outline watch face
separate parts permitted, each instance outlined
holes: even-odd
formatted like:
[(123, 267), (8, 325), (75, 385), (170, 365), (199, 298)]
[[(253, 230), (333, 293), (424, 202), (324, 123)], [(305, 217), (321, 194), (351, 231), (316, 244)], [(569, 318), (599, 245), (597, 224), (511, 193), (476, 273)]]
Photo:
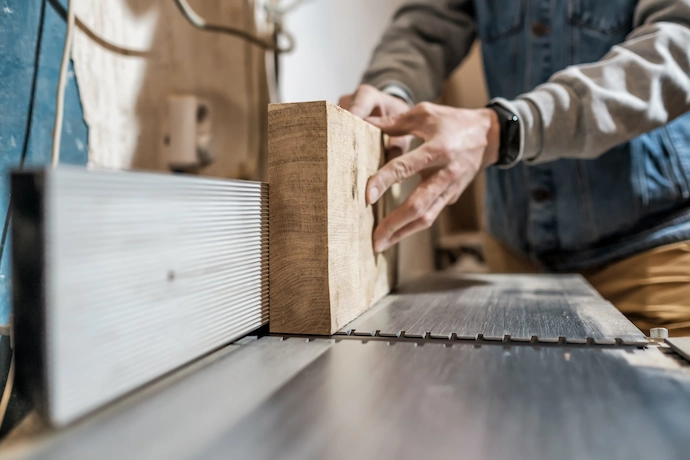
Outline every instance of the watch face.
[(511, 165), (519, 159), (521, 142), (520, 122), (518, 116), (499, 104), (493, 104), (489, 106), (497, 113), (501, 130), (500, 137), (499, 158), (496, 164), (498, 166), (506, 166)]
[(507, 140), (507, 145), (508, 149), (507, 155), (511, 158), (511, 162), (515, 161), (518, 157), (520, 152), (520, 132), (519, 119), (516, 115), (512, 114), (512, 116), (507, 120), (506, 124)]

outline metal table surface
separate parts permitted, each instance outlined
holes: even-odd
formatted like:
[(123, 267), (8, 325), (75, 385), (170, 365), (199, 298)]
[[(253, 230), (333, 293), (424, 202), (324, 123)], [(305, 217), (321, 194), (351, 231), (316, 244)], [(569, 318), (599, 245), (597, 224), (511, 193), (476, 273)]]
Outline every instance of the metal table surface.
[(475, 344), (458, 341), (403, 341), (349, 337), (309, 340), (294, 338), (283, 340), (267, 337), (244, 346), (146, 397), (111, 410), (74, 427), (48, 436), (40, 445), (11, 458), (54, 459), (173, 459), (398, 459), (427, 458), (556, 459), (613, 458), (686, 459), (690, 448), (690, 373), (678, 361), (653, 348), (543, 344)]
[(690, 361), (690, 337), (684, 337), (680, 338), (668, 338), (664, 341), (674, 350), (679, 354), (689, 361)]
[(498, 340), (612, 344), (618, 341), (628, 344), (647, 344), (644, 334), (636, 328), (612, 305), (606, 301), (579, 275), (461, 275), (450, 272), (439, 272), (426, 277), (387, 297), (373, 308), (343, 328), (339, 334), (421, 337), (449, 337), (454, 334), (463, 339), (474, 339), (478, 336), (488, 340)]
[(649, 343), (637, 329), (578, 276), (461, 276), (442, 272), (404, 288), (349, 325), (354, 333), (329, 338), (262, 338), (233, 345), (65, 430), (53, 431), (23, 447), (1, 454), (0, 458), (35, 459), (166, 459), (175, 460), (229, 458), (258, 459), (372, 459), (433, 457), (512, 459), (648, 458), (663, 459), (687, 458), (690, 451), (690, 366), (664, 345)]
[(315, 459), (450, 458), (535, 459), (632, 458), (685, 459), (690, 452), (690, 376), (656, 350), (574, 348), (485, 345), (456, 345), (371, 342), (365, 344), (350, 340), (337, 343), (233, 429), (214, 440), (198, 458), (223, 458), (229, 451), (238, 458), (273, 459)]
[(63, 430), (48, 433), (36, 440), (19, 444), (8, 452), (0, 452), (0, 458), (24, 459), (105, 460), (111, 459), (152, 460), (199, 459), (198, 452), (253, 410), (315, 359), (333, 345), (333, 341), (308, 342), (304, 340), (282, 340), (278, 338), (267, 337), (245, 345), (231, 345), (142, 391), (122, 400), (103, 411)]

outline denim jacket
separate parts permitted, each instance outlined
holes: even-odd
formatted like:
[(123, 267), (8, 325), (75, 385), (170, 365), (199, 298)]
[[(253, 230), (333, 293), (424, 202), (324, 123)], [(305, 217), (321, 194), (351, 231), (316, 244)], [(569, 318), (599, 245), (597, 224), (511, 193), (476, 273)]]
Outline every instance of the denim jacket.
[[(583, 152), (582, 159), (559, 159), (557, 144), (548, 162), (521, 163), (508, 170), (487, 169), (487, 231), (511, 249), (531, 258), (548, 271), (579, 271), (604, 265), (661, 245), (690, 239), (690, 114), (680, 116), (659, 128), (616, 146), (606, 152)], [(464, 2), (440, 1), (412, 2), (402, 9), (377, 50), (364, 81), (379, 86), (399, 84), (418, 100), (429, 99), (438, 84), (466, 53), (475, 35), (481, 40), (486, 79), (491, 96), (512, 100), (532, 91), (569, 66), (599, 61), (616, 45), (624, 42), (635, 27), (637, 0), (469, 0)], [(414, 65), (413, 51), (407, 57), (399, 44), (401, 40), (408, 40), (410, 49), (422, 50), (418, 38), (431, 44), (428, 52), (421, 53), (429, 67), (422, 71), (420, 65)], [(444, 19), (452, 18), (454, 26), (444, 31), (438, 16), (444, 7), (449, 8)], [(438, 52), (438, 44), (456, 39), (459, 43)], [(431, 16), (437, 17), (437, 24), (425, 32), (425, 21), (432, 21)], [(432, 81), (426, 88), (416, 82), (425, 78)], [(624, 88), (629, 82), (621, 78), (619, 85)], [(411, 31), (406, 39), (403, 31), (406, 27)], [(624, 120), (624, 124), (634, 126), (636, 122)]]

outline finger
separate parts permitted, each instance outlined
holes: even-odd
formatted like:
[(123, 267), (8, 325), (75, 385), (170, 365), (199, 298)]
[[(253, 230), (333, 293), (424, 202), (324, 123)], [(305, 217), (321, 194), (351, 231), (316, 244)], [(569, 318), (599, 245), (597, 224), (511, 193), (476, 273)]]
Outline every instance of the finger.
[(464, 171), (463, 173), (459, 174), (457, 178), (449, 189), (447, 196), (448, 196), (447, 205), (453, 205), (457, 203), (464, 192), (471, 183), (475, 176), (474, 174)]
[(391, 237), (387, 246), (382, 246), (376, 250), (380, 252), (384, 251), (397, 243), (413, 234), (431, 227), (441, 212), (448, 203), (447, 193), (444, 193), (436, 199), (432, 205), (423, 216), (407, 225), (398, 231)]
[(390, 161), (404, 154), (408, 151), (412, 141), (413, 136), (406, 136), (402, 137), (391, 137), (388, 144), (387, 149), (387, 160)]
[(369, 179), (367, 186), (367, 197), (369, 204), (375, 203), (385, 192), (389, 187), (410, 177), (424, 169), (442, 165), (443, 157), (432, 152), (427, 145), (423, 145), (411, 152), (394, 159), (385, 164), (382, 168)]
[(457, 203), (462, 194), (462, 190), (461, 190), (452, 195), (448, 201), (447, 205), (453, 205)]
[(372, 87), (364, 86), (365, 85), (359, 87), (352, 97), (352, 99), (349, 110), (350, 112), (359, 117), (365, 119), (370, 116), (371, 116), (376, 106), (378, 101), (377, 99), (378, 91)]
[(433, 124), (435, 109), (433, 104), (421, 103), (405, 113), (394, 115), (381, 117), (371, 116), (365, 119), (378, 127), (386, 134), (396, 137), (409, 135), (413, 135), (425, 140), (430, 127)]
[(425, 140), (425, 128), (423, 119), (417, 114), (407, 112), (403, 114), (383, 117), (376, 117), (374, 116), (366, 118), (367, 121), (380, 129), (383, 133), (393, 137), (401, 137), (410, 135), (419, 137)]
[(340, 107), (346, 110), (349, 110), (352, 104), (353, 96), (352, 94), (348, 94), (341, 97), (338, 104)]
[(425, 216), (429, 209), (437, 199), (440, 196), (445, 193), (452, 184), (452, 179), (445, 169), (440, 171), (428, 178), (422, 181), (404, 203), (383, 219), (375, 231), (374, 236), (375, 247), (390, 245), (390, 241), (394, 234), (407, 225)]

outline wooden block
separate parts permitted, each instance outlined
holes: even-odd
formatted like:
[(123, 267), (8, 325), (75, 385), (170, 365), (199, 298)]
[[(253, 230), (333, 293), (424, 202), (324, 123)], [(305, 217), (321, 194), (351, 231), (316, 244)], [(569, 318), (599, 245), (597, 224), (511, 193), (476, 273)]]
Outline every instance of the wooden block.
[[(394, 250), (380, 255), (373, 251), (372, 232), (385, 210), (366, 205), (365, 192), (368, 179), (375, 173), (384, 158), (384, 149), (380, 130), (327, 101), (291, 104), (274, 104), (269, 107), (270, 283), (270, 332), (284, 333), (330, 335), (364, 312), (389, 292), (393, 285), (396, 271)], [(389, 195), (382, 202), (393, 199)]]

